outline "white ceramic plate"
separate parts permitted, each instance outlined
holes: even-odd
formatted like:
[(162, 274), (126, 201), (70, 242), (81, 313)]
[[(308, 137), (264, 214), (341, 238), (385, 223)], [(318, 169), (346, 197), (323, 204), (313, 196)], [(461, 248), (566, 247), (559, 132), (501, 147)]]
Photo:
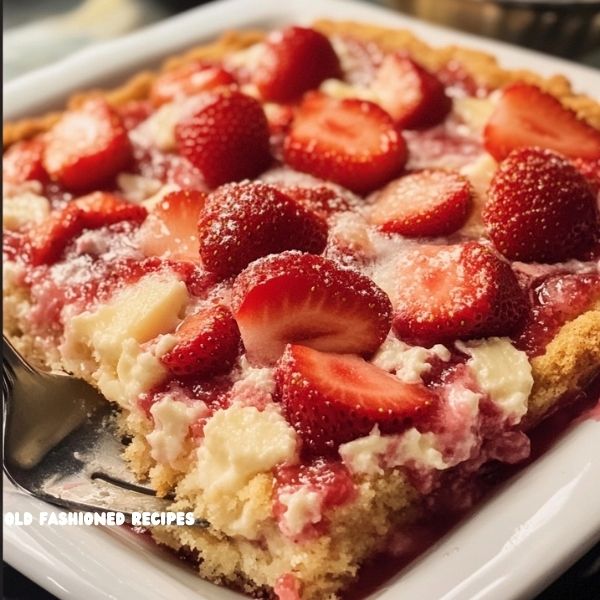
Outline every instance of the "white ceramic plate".
[[(400, 597), (423, 600), (506, 600), (531, 597), (600, 539), (600, 421), (587, 421), (571, 428), (549, 452), (502, 487), (467, 520), (371, 597), (383, 600), (396, 600)], [(166, 55), (210, 39), (227, 29), (258, 27), (267, 28), (292, 22), (307, 23), (319, 17), (360, 20), (391, 26), (408, 27), (432, 45), (461, 44), (492, 52), (507, 67), (532, 69), (544, 74), (565, 73), (579, 90), (598, 96), (600, 92), (600, 73), (561, 60), (436, 27), (373, 6), (338, 0), (227, 0), (185, 13), (116, 41), (89, 48), (68, 59), (10, 83), (5, 89), (5, 119), (13, 119), (60, 106), (70, 92), (86, 87), (114, 83), (127, 74), (157, 62)], [(117, 528), (41, 526), (35, 523), (28, 527), (4, 527), (4, 558), (17, 569), (63, 600), (158, 600), (167, 598), (181, 600), (233, 600), (242, 596), (198, 579), (187, 567), (141, 537)], [(53, 509), (14, 490), (5, 480), (4, 510), (37, 513)]]

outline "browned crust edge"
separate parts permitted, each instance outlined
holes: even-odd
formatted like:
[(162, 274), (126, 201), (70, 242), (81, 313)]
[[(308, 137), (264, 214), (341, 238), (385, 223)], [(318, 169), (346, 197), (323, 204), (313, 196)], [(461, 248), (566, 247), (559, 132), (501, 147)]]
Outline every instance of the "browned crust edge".
[[(595, 127), (600, 128), (600, 104), (590, 96), (575, 93), (566, 77), (559, 74), (546, 78), (528, 70), (508, 70), (501, 67), (494, 56), (481, 51), (454, 45), (439, 47), (432, 47), (406, 29), (390, 29), (368, 24), (346, 21), (317, 20), (313, 26), (328, 35), (348, 35), (379, 44), (385, 50), (406, 50), (430, 69), (438, 69), (449, 63), (459, 62), (479, 84), (493, 88), (497, 88), (518, 80), (536, 84), (552, 94)], [(151, 85), (157, 74), (170, 70), (193, 60), (217, 60), (230, 53), (247, 47), (262, 40), (265, 34), (260, 30), (226, 32), (216, 41), (210, 44), (195, 47), (184, 53), (167, 58), (158, 71), (142, 71), (133, 76), (122, 85), (110, 90), (95, 89), (75, 94), (68, 99), (67, 108), (75, 107), (91, 95), (103, 95), (111, 104), (118, 106), (130, 100), (143, 99), (148, 96)], [(5, 148), (17, 141), (45, 132), (60, 118), (61, 110), (40, 116), (3, 123), (3, 141)]]

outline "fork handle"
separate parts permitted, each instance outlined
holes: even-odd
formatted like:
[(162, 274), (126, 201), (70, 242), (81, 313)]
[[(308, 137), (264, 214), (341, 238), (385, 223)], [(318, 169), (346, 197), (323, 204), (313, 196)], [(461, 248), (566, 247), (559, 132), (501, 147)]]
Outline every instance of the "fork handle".
[(35, 373), (37, 372), (23, 357), (14, 347), (6, 335), (3, 333), (3, 348), (2, 346), (3, 364), (4, 367), (8, 366), (12, 372), (12, 377), (17, 376), (20, 370), (29, 373)]

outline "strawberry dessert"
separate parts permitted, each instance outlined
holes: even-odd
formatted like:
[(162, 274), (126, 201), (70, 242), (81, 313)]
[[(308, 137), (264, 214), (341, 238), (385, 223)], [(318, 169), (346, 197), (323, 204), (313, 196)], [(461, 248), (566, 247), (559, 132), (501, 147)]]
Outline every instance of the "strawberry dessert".
[(150, 528), (151, 537), (191, 560), (202, 577), (258, 597), (292, 600), (342, 598), (364, 564), (375, 556), (421, 545), (425, 524), (451, 518), (474, 505), (499, 466), (521, 463), (532, 453), (531, 431), (547, 416), (563, 409), (594, 375), (600, 363), (600, 106), (557, 80), (502, 70), (491, 58), (459, 48), (433, 49), (407, 32), (394, 32), (363, 24), (320, 21), (312, 27), (289, 26), (266, 35), (239, 33), (171, 60), (158, 73), (142, 75), (118, 90), (78, 94), (61, 113), (4, 124), (4, 329), (29, 359), (88, 380), (118, 409), (119, 425), (128, 438), (123, 454), (135, 476), (174, 501), (171, 509), (191, 511), (209, 527), (159, 526)]

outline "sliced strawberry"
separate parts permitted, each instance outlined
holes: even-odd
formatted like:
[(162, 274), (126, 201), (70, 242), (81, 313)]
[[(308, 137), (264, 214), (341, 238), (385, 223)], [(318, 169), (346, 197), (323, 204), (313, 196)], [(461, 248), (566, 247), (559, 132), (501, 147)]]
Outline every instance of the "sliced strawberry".
[(403, 129), (416, 129), (430, 127), (443, 121), (451, 109), (452, 103), (450, 98), (446, 95), (444, 85), (435, 75), (413, 60), (401, 54), (390, 54), (384, 60), (378, 70), (371, 88), (378, 98), (381, 105), (392, 117), (398, 126)]
[(395, 311), (393, 326), (397, 335), (404, 340), (424, 345), (452, 340), (511, 334), (522, 323), (527, 307), (527, 301), (509, 264), (500, 259), (489, 247), (475, 241), (451, 246), (421, 245), (401, 256), (394, 274), (392, 300)]
[(334, 454), (341, 444), (369, 434), (376, 424), (383, 433), (398, 433), (418, 423), (436, 406), (437, 396), (421, 384), (408, 384), (357, 356), (346, 354), (329, 354), (303, 346), (289, 345), (278, 367), (277, 376), (278, 390), (286, 417), (302, 438), (304, 451), (317, 454)]
[(269, 129), (263, 109), (258, 101), (235, 90), (227, 90), (208, 92), (203, 95), (199, 106), (191, 117), (185, 118), (176, 125), (175, 135), (180, 153), (201, 171), (207, 183), (212, 188), (224, 183), (255, 177), (268, 167), (272, 159), (269, 146)]
[(31, 262), (35, 265), (50, 264), (58, 260), (66, 246), (85, 229), (94, 229), (122, 221), (142, 222), (148, 213), (143, 206), (129, 204), (114, 195), (102, 192), (96, 192), (87, 196), (82, 197), (70, 203), (63, 209), (55, 213), (47, 220), (30, 231)]
[(387, 233), (398, 233), (408, 237), (449, 235), (464, 225), (471, 207), (472, 191), (469, 182), (456, 171), (436, 169), (422, 171), (407, 175), (390, 183), (382, 190), (375, 193), (369, 217), (371, 222)]
[(255, 259), (271, 254), (293, 249), (316, 253), (323, 252), (327, 239), (327, 224), (321, 217), (305, 208), (274, 187), (260, 182), (242, 182), (223, 186), (210, 194), (198, 224), (200, 235), (200, 255), (206, 269), (222, 278), (237, 274)]
[(158, 76), (152, 85), (150, 92), (150, 100), (156, 106), (220, 87), (237, 84), (235, 78), (227, 71), (220, 67), (207, 65), (200, 61), (193, 61), (166, 72)]
[(406, 161), (407, 155), (406, 145), (402, 137), (397, 131), (389, 115), (377, 105), (370, 102), (356, 99), (339, 100), (315, 92), (306, 97), (299, 110), (284, 144), (285, 161), (294, 168), (340, 184), (358, 193), (366, 193), (382, 185), (400, 173)]
[(324, 186), (311, 187), (293, 186), (283, 188), (283, 191), (289, 196), (309, 210), (317, 214), (325, 220), (334, 214), (350, 210), (350, 206), (347, 199), (331, 188)]
[(26, 181), (36, 180), (42, 182), (47, 180), (47, 174), (43, 166), (42, 159), (44, 148), (44, 143), (41, 138), (34, 138), (34, 139), (18, 142), (10, 146), (3, 156), (3, 181), (15, 184), (20, 184)]
[(342, 51), (344, 58), (344, 79), (351, 85), (362, 87), (369, 87), (386, 55), (382, 47), (374, 41), (362, 39), (351, 35), (338, 35), (336, 41), (342, 47)]
[(568, 160), (551, 151), (537, 148), (522, 148), (514, 151), (501, 163), (491, 183), (483, 215), (490, 237), (499, 251), (509, 259), (527, 262), (559, 262), (577, 257), (593, 244), (598, 225), (598, 218), (595, 197), (585, 179)]
[(206, 199), (206, 194), (193, 190), (182, 190), (168, 193), (164, 198), (152, 211), (142, 226), (139, 231), (140, 248), (146, 256), (158, 256), (175, 260), (185, 260), (196, 262), (200, 260), (197, 222)]
[(227, 372), (231, 369), (240, 351), (240, 336), (238, 327), (229, 309), (222, 305), (218, 305), (198, 312), (185, 318), (176, 331), (177, 344), (160, 359), (170, 372), (178, 376), (194, 375), (198, 377), (206, 377)]
[(147, 211), (145, 207), (125, 202), (122, 198), (112, 194), (103, 192), (95, 192), (79, 198), (70, 203), (65, 210), (74, 211), (79, 212), (82, 225), (84, 229), (94, 229), (122, 221), (129, 221), (140, 223), (147, 217)]
[(131, 100), (119, 106), (116, 109), (122, 121), (125, 128), (129, 131), (135, 128), (152, 114), (154, 108), (152, 104), (149, 100)]
[(484, 141), (487, 151), (498, 160), (502, 160), (514, 149), (530, 146), (537, 146), (559, 152), (571, 158), (600, 159), (600, 132), (577, 117), (576, 113), (564, 106), (555, 97), (533, 85), (522, 83), (515, 83), (505, 88), (484, 130)]
[(71, 191), (85, 191), (95, 187), (100, 187), (108, 182), (120, 171), (126, 167), (132, 156), (132, 150), (126, 130), (116, 111), (102, 98), (87, 100), (80, 108), (67, 111), (49, 133), (43, 159), (45, 168), (52, 178)]
[(295, 252), (287, 252), (254, 262), (235, 279), (233, 290), (232, 309), (239, 326), (246, 350), (250, 359), (260, 363), (273, 363), (282, 353), (286, 343), (299, 343), (322, 351), (355, 353), (368, 355), (376, 351), (385, 338), (390, 328), (391, 306), (386, 294), (367, 277), (355, 271), (340, 268), (333, 261), (317, 256)]
[(267, 103), (263, 106), (268, 121), (270, 132), (270, 141), (271, 151), (276, 160), (283, 161), (283, 147), (285, 138), (294, 119), (294, 110), (292, 106), (272, 103)]
[(330, 78), (341, 78), (341, 69), (339, 60), (328, 38), (313, 29), (293, 26), (271, 33), (267, 38), (261, 59), (253, 75), (253, 82), (257, 87), (263, 99), (278, 102), (291, 102), (301, 97), (304, 92), (318, 87), (323, 80)]

